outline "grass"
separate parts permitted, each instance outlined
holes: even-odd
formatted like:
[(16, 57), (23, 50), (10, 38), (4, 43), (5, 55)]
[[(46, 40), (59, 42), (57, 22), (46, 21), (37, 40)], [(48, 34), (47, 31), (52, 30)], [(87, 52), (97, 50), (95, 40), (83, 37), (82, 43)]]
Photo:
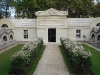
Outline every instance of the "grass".
[(31, 67), (27, 74), (28, 75), (33, 75), (34, 72), (39, 62), (39, 60), (40, 60), (45, 49), (45, 46), (43, 46), (41, 50), (40, 48), (40, 50), (37, 57), (36, 58)]
[[(19, 45), (18, 45), (0, 54), (0, 75), (9, 75), (10, 67), (11, 64), (10, 59), (12, 55), (16, 52), (18, 52), (23, 45), (21, 44)], [(92, 54), (91, 61), (92, 61), (92, 65), (91, 70), (94, 75), (100, 75), (100, 51), (98, 51), (84, 44), (83, 45), (83, 46), (87, 52), (89, 49)], [(34, 72), (37, 66), (39, 61), (42, 56), (43, 52), (45, 48), (45, 45), (40, 51), (38, 56), (32, 65), (32, 66), (28, 72), (28, 74), (26, 75), (33, 75)], [(74, 70), (73, 72), (72, 67), (69, 61), (69, 60), (66, 55), (62, 47), (63, 46), (59, 46), (61, 52), (65, 63), (67, 65), (70, 75), (75, 75)]]
[[(92, 55), (91, 58), (92, 63), (91, 70), (91, 71), (93, 74), (94, 75), (100, 75), (100, 51), (95, 50), (95, 49), (90, 47), (85, 44), (83, 44), (83, 46), (87, 52), (89, 49)], [(64, 59), (65, 64), (67, 65), (70, 75), (75, 75), (74, 70), (73, 72), (72, 67), (63, 49), (62, 46), (59, 46), (61, 52)]]
[(14, 53), (19, 51), (23, 45), (24, 44), (20, 44), (16, 46), (0, 54), (0, 75), (9, 75), (10, 68), (11, 62), (10, 61), (11, 57)]
[(73, 70), (70, 62), (69, 61), (69, 60), (64, 51), (62, 47), (63, 46), (59, 46), (61, 53), (63, 57), (65, 63), (68, 68), (70, 75), (76, 75)]
[[(18, 45), (0, 54), (0, 75), (9, 75), (11, 63), (10, 58), (11, 60), (11, 57), (14, 53), (19, 51), (23, 45), (21, 44)], [(37, 66), (40, 59), (41, 58), (45, 48), (45, 47), (44, 45), (42, 49), (40, 49), (39, 54), (36, 59), (33, 63), (30, 69), (27, 74), (28, 75), (33, 75), (34, 72)]]
[(95, 49), (88, 46), (84, 44), (83, 45), (83, 46), (87, 52), (89, 49), (92, 55), (91, 59), (92, 63), (91, 72), (95, 75), (100, 75), (100, 51), (95, 50)]

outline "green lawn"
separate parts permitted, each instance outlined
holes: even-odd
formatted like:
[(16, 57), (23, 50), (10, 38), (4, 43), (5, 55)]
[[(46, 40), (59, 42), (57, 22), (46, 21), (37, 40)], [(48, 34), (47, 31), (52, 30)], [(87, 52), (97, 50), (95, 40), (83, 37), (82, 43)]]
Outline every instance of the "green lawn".
[(63, 46), (59, 46), (61, 53), (63, 57), (65, 63), (69, 71), (70, 75), (76, 75), (73, 70), (70, 62), (69, 61), (69, 60), (64, 51), (62, 47)]
[(40, 60), (45, 49), (45, 46), (43, 46), (41, 50), (40, 48), (38, 55), (32, 65), (32, 66), (27, 74), (28, 75), (33, 75), (34, 72), (39, 62), (39, 60)]
[[(0, 75), (9, 75), (10, 68), (11, 64), (11, 60), (10, 62), (11, 57), (14, 53), (19, 51), (23, 45), (21, 44), (18, 45), (0, 54)], [(42, 49), (40, 49), (39, 54), (36, 59), (33, 63), (30, 69), (31, 70), (29, 70), (27, 75), (33, 75), (34, 72), (37, 66), (39, 61), (42, 56), (43, 52), (45, 48), (45, 47), (44, 45)]]
[(0, 75), (9, 75), (10, 68), (11, 62), (10, 61), (11, 57), (14, 53), (19, 51), (23, 45), (24, 44), (20, 44), (16, 46), (0, 54)]
[[(10, 61), (11, 56), (16, 52), (18, 52), (23, 45), (21, 44), (19, 45), (18, 45), (0, 54), (0, 75), (9, 75), (10, 67), (11, 62)], [(83, 45), (86, 51), (89, 50), (90, 50), (90, 52), (92, 53), (91, 62), (92, 60), (92, 65), (91, 70), (94, 75), (100, 75), (100, 51), (98, 51), (84, 44)], [(39, 55), (34, 62), (27, 75), (32, 75), (35, 70), (35, 68), (36, 68), (41, 57), (45, 48), (45, 46), (40, 50)], [(67, 57), (66, 56), (65, 52), (63, 51), (62, 46), (59, 46), (61, 52), (64, 59), (66, 65), (67, 65), (70, 75), (75, 75), (75, 74), (72, 69), (72, 67)]]
[[(91, 71), (93, 74), (94, 75), (100, 75), (100, 51), (98, 51), (84, 44), (83, 45), (83, 46), (87, 52), (89, 49), (92, 55), (91, 60), (92, 62)], [(75, 75), (75, 74), (72, 69), (72, 67), (67, 57), (66, 56), (66, 55), (62, 47), (63, 46), (59, 46), (61, 52), (64, 59), (66, 65), (67, 65), (70, 75)]]
[(100, 51), (98, 51), (84, 44), (83, 45), (86, 51), (89, 50), (90, 50), (90, 52), (92, 53), (91, 62), (92, 60), (92, 65), (91, 70), (94, 75), (100, 75)]

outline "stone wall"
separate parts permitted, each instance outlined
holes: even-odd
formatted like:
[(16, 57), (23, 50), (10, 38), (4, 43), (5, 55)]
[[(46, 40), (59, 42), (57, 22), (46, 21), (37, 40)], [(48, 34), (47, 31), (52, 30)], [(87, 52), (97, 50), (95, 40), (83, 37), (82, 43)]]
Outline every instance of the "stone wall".
[(68, 27), (90, 27), (90, 23), (96, 18), (67, 18), (67, 23)]
[[(12, 19), (11, 21), (14, 25), (14, 30), (13, 28), (14, 34), (14, 38), (18, 41), (34, 41), (32, 40), (36, 39), (37, 35), (36, 36), (37, 31), (36, 28), (37, 24), (37, 20), (35, 19)], [(24, 30), (28, 30), (28, 39), (24, 39)]]
[(31, 28), (34, 27), (32, 28), (36, 27), (37, 23), (36, 21), (38, 20), (34, 19), (11, 19), (11, 21), (13, 24), (15, 28)]
[[(100, 23), (100, 18), (65, 18), (65, 16), (48, 16), (44, 17), (39, 17), (36, 19), (11, 19), (7, 20), (9, 19), (4, 19), (0, 20), (0, 26), (2, 26), (2, 24), (7, 24), (10, 29), (11, 27), (14, 33), (14, 39), (18, 41), (32, 41), (36, 38), (38, 37), (36, 36), (40, 36), (44, 38), (44, 42), (48, 43), (48, 29), (51, 28), (56, 28), (56, 42), (59, 43), (60, 36), (61, 37), (68, 37), (74, 40), (83, 40), (83, 35), (86, 35), (87, 40), (91, 39), (90, 33), (93, 27), (96, 27), (96, 24), (99, 23)], [(81, 37), (80, 39), (76, 39), (76, 30), (79, 29), (81, 30)], [(28, 39), (24, 39), (24, 30), (28, 30)]]

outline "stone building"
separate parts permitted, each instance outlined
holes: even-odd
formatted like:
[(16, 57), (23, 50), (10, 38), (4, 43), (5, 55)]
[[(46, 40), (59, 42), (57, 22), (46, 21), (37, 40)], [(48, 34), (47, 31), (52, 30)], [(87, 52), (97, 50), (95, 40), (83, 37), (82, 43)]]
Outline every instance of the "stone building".
[[(51, 42), (60, 43), (60, 37), (68, 37), (75, 41), (83, 41), (84, 39), (83, 36), (86, 36), (86, 39), (85, 40), (90, 41), (88, 40), (93, 39), (95, 38), (93, 37), (98, 38), (93, 41), (98, 42), (97, 40), (100, 40), (100, 34), (98, 33), (95, 34), (95, 30), (94, 28), (100, 29), (98, 28), (100, 27), (96, 24), (100, 24), (100, 18), (67, 18), (68, 12), (63, 11), (59, 11), (53, 8), (51, 8), (45, 11), (40, 11), (36, 12), (37, 19), (1, 19), (0, 22), (0, 44), (3, 44), (14, 40), (19, 41), (32, 41), (39, 36), (39, 37), (43, 37), (44, 42), (47, 43)], [(95, 37), (96, 36), (98, 37)]]

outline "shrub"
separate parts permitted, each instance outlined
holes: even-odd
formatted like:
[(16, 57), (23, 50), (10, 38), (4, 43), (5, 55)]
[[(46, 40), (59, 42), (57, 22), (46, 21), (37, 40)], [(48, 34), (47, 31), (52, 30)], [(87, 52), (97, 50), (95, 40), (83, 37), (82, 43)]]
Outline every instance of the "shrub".
[(69, 58), (69, 59), (73, 66), (74, 71), (77, 73), (82, 73), (87, 71), (90, 70), (91, 64), (92, 66), (91, 59), (91, 55), (90, 51), (86, 52), (83, 47), (80, 43), (76, 44), (78, 43), (74, 42), (68, 38), (60, 38), (61, 42), (62, 45), (64, 49), (66, 54)]
[(11, 58), (11, 73), (14, 74), (24, 74), (26, 70), (30, 65), (33, 60), (34, 59), (35, 59), (38, 54), (39, 49), (43, 46), (43, 39), (41, 38), (37, 38), (36, 40), (25, 45), (24, 44), (24, 48), (23, 46), (20, 51), (14, 54)]

